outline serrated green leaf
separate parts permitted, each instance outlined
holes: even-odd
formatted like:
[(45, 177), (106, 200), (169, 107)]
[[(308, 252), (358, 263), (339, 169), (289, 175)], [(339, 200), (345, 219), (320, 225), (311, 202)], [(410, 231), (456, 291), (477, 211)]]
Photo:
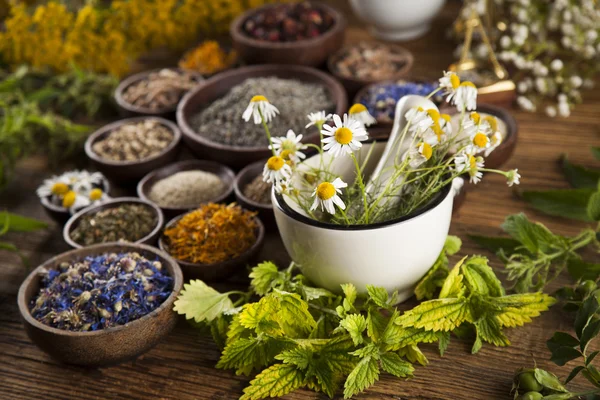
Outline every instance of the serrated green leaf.
[(8, 231), (13, 232), (30, 232), (39, 230), (44, 229), (48, 227), (47, 223), (39, 220), (23, 216), (5, 211), (0, 211), (0, 229), (6, 224), (8, 225)]
[(587, 262), (581, 259), (575, 258), (569, 258), (567, 262), (567, 269), (571, 277), (575, 280), (596, 280), (600, 274), (600, 264)]
[(438, 347), (439, 349), (440, 356), (443, 356), (449, 345), (450, 341), (450, 332), (439, 333)]
[(398, 351), (399, 356), (407, 358), (411, 363), (418, 363), (423, 366), (428, 366), (428, 361), (426, 357), (422, 352), (417, 345), (411, 345), (404, 347), (400, 348)]
[(344, 398), (348, 399), (354, 395), (361, 392), (372, 385), (379, 378), (379, 370), (378, 361), (371, 357), (365, 357), (358, 363), (354, 369), (348, 376), (344, 385)]
[(464, 294), (465, 288), (463, 282), (463, 277), (461, 273), (461, 266), (467, 257), (465, 257), (458, 262), (450, 272), (447, 277), (443, 284), (439, 295), (440, 299), (443, 298), (455, 298), (459, 297)]
[(236, 374), (241, 374), (248, 375), (252, 370), (267, 366), (273, 362), (275, 356), (292, 345), (285, 341), (267, 337), (251, 337), (253, 338), (241, 339), (229, 343), (225, 348), (217, 364), (217, 368), (226, 369), (236, 369)]
[(401, 359), (397, 354), (388, 352), (381, 354), (380, 359), (381, 368), (385, 371), (397, 377), (404, 378), (412, 376), (414, 371), (414, 368), (411, 363), (408, 362)]
[(357, 295), (357, 292), (355, 286), (349, 283), (345, 283), (347, 284), (342, 284), (341, 287), (345, 297), (343, 303), (344, 308), (346, 312), (349, 312), (353, 310), (354, 303), (356, 299)]
[(488, 262), (487, 258), (479, 256), (473, 256), (466, 260), (462, 265), (462, 271), (465, 278), (467, 286), (471, 293), (478, 293), (484, 295), (489, 295), (494, 297), (503, 296), (505, 293), (504, 289), (492, 269), (488, 266)]
[(594, 192), (590, 197), (587, 207), (587, 213), (589, 218), (594, 221), (600, 221), (600, 192)]
[(491, 300), (494, 305), (500, 308), (501, 311), (496, 316), (501, 325), (507, 327), (514, 327), (521, 326), (531, 321), (531, 319), (540, 315), (542, 311), (546, 311), (557, 301), (549, 295), (539, 292), (537, 293), (531, 293), (517, 294), (494, 298)]
[(376, 344), (372, 343), (370, 343), (361, 348), (359, 348), (356, 350), (349, 353), (352, 355), (360, 358), (371, 357), (377, 360), (379, 360), (380, 352), (379, 348)]
[(336, 376), (333, 373), (330, 369), (315, 367), (313, 373), (317, 380), (317, 382), (321, 391), (331, 398), (333, 398), (335, 394), (338, 389), (340, 379)]
[(366, 322), (367, 320), (367, 334), (374, 342), (378, 342), (384, 333), (389, 322), (391, 324), (390, 320), (377, 310), (375, 309), (369, 309), (368, 312)]
[(363, 343), (364, 339), (362, 333), (367, 328), (367, 324), (366, 320), (364, 316), (360, 314), (350, 314), (340, 322), (340, 326), (346, 330), (350, 335), (355, 345)]
[(334, 298), (337, 297), (336, 295), (326, 289), (309, 287), (307, 286), (303, 286), (302, 288), (302, 292), (306, 301), (310, 301), (318, 299), (324, 297)]
[(565, 384), (567, 384), (577, 376), (585, 367), (581, 366), (578, 366), (573, 369), (565, 380)]
[(463, 323), (472, 319), (468, 302), (465, 298), (446, 298), (442, 299), (430, 300), (422, 303), (399, 317), (397, 321), (401, 326), (406, 327), (422, 328), (429, 331), (451, 331)]
[(224, 349), (226, 345), (227, 339), (227, 334), (229, 327), (229, 322), (227, 318), (223, 316), (220, 316), (211, 321), (210, 326), (211, 330), (211, 334), (215, 342), (220, 349)]
[(509, 234), (512, 237), (520, 242), (530, 253), (535, 254), (540, 250), (544, 251), (552, 248), (551, 246), (557, 243), (557, 237), (548, 230), (544, 225), (530, 221), (525, 214), (522, 213), (518, 214), (507, 216), (502, 226), (503, 230)]
[(460, 239), (453, 236), (448, 236), (445, 246), (442, 250), (435, 262), (424, 277), (420, 280), (415, 289), (415, 293), (417, 300), (430, 299), (434, 298), (436, 290), (442, 287), (449, 273), (448, 265), (449, 263), (447, 255), (448, 245), (451, 250), (457, 250), (456, 247), (460, 248)]
[(475, 235), (468, 235), (468, 237), (481, 247), (486, 249), (496, 254), (499, 250), (503, 250), (507, 254), (511, 254), (517, 252), (517, 248), (522, 245), (519, 241), (512, 238), (496, 237), (491, 237)]
[(404, 347), (421, 343), (432, 343), (438, 340), (441, 334), (440, 332), (434, 332), (429, 330), (419, 329), (411, 327), (406, 328), (396, 323), (390, 323), (386, 329), (383, 336), (383, 341), (385, 344), (384, 351), (394, 351)]
[(239, 316), (239, 321), (242, 326), (248, 329), (254, 330), (258, 333), (263, 333), (275, 336), (280, 336), (284, 334), (284, 331), (280, 324), (279, 315), (279, 302), (273, 297), (270, 295), (260, 299), (258, 302), (246, 304)]
[(330, 368), (337, 373), (346, 374), (353, 370), (356, 365), (356, 359), (348, 354), (354, 348), (354, 344), (349, 335), (342, 335), (344, 336), (339, 336), (332, 339), (325, 345), (320, 350), (321, 359), (325, 360)]
[(177, 313), (185, 315), (186, 319), (193, 319), (197, 322), (206, 321), (211, 321), (221, 315), (226, 311), (233, 309), (233, 304), (227, 293), (220, 293), (208, 286), (202, 280), (193, 280), (186, 284), (174, 303), (174, 309)]
[(458, 236), (448, 235), (445, 242), (444, 246), (444, 250), (447, 255), (453, 255), (460, 251), (462, 245), (462, 241)]
[(474, 322), (475, 327), (476, 331), (477, 337), (483, 341), (490, 343), (496, 346), (506, 346), (510, 345), (510, 342), (506, 336), (502, 333), (501, 326), (497, 319), (493, 317), (488, 317), (486, 318), (482, 318)]
[(568, 182), (575, 188), (587, 188), (596, 189), (600, 178), (600, 171), (591, 169), (571, 163), (566, 155), (563, 155), (562, 160), (562, 166), (563, 172)]
[(566, 218), (579, 220), (587, 222), (592, 222), (587, 213), (587, 206), (590, 198), (595, 191), (591, 189), (565, 189), (561, 190), (535, 191), (526, 191), (522, 193), (522, 198), (537, 210), (550, 215)]
[(388, 306), (388, 300), (389, 296), (387, 290), (382, 287), (376, 287), (372, 285), (366, 285), (367, 292), (370, 299), (378, 306), (384, 308)]
[(568, 392), (556, 376), (544, 370), (535, 367), (534, 374), (535, 378), (540, 384), (546, 388), (565, 393)]
[(267, 294), (271, 290), (271, 286), (272, 282), (279, 278), (279, 272), (277, 266), (272, 262), (266, 261), (268, 262), (263, 262), (254, 267), (249, 275), (251, 279), (251, 285), (253, 289), (258, 295), (263, 296)]
[(244, 327), (239, 320), (239, 314), (236, 314), (233, 318), (229, 325), (227, 333), (226, 345), (241, 338), (246, 338), (250, 337), (253, 333), (253, 331)]
[(309, 349), (305, 347), (299, 346), (289, 350), (285, 351), (275, 356), (275, 359), (287, 364), (292, 364), (302, 370), (307, 369), (312, 360), (313, 352)]
[(275, 289), (275, 292), (271, 294), (279, 302), (279, 308), (278, 315), (280, 320), (280, 324), (289, 336), (295, 337), (297, 335), (309, 335), (312, 330), (317, 327), (313, 316), (308, 310), (308, 305), (298, 294), (285, 292)]
[(259, 400), (268, 397), (281, 397), (303, 386), (304, 386), (304, 374), (294, 366), (289, 364), (275, 364), (261, 372), (251, 381), (249, 386), (244, 389), (244, 393), (240, 400)]

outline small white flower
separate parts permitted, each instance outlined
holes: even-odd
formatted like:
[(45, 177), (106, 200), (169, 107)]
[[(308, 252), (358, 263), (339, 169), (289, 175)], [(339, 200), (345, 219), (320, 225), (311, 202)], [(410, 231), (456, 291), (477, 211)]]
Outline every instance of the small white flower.
[(563, 62), (559, 59), (555, 59), (551, 62), (550, 67), (553, 71), (558, 71), (562, 70), (564, 66)]
[(485, 150), (484, 156), (487, 157), (502, 143), (503, 139), (503, 138), (500, 132), (496, 132), (491, 136), (490, 140), (490, 144), (489, 148)]
[[(92, 202), (89, 198), (84, 196), (80, 194), (76, 194), (74, 202), (69, 206), (65, 208), (68, 208), (70, 213), (73, 214), (82, 209), (92, 204)], [(66, 203), (62, 205), (66, 206)]]
[(348, 187), (347, 183), (343, 182), (340, 178), (336, 178), (333, 182), (321, 182), (315, 189), (312, 196), (315, 197), (311, 210), (315, 210), (320, 205), (321, 211), (325, 210), (332, 215), (335, 214), (335, 206), (337, 205), (340, 209), (344, 210), (346, 206), (338, 194), (342, 193), (341, 189)]
[(576, 75), (572, 76), (571, 75), (570, 81), (574, 88), (578, 88), (582, 86), (583, 82), (583, 79), (580, 77)]
[(456, 156), (454, 160), (455, 165), (455, 169), (460, 173), (468, 173), (470, 177), (470, 183), (477, 184), (481, 180), (482, 174), (481, 170), (484, 166), (484, 160), (482, 156), (475, 157), (474, 155), (467, 153), (463, 153)]
[(521, 175), (518, 173), (518, 169), (516, 169), (508, 171), (506, 176), (507, 178), (507, 184), (510, 188), (514, 185), (519, 185), (520, 183), (520, 179)]
[(281, 156), (273, 156), (268, 159), (265, 165), (263, 171), (263, 180), (268, 183), (275, 183), (276, 185), (284, 181), (287, 181), (290, 177), (292, 172), (290, 167)]
[[(247, 108), (243, 113), (242, 117), (247, 123), (252, 117), (255, 124), (261, 124), (264, 117), (264, 123), (268, 123), (280, 112), (276, 107), (269, 103), (268, 99), (265, 96), (259, 95), (252, 97)], [(262, 118), (260, 117), (262, 112)]]
[(361, 148), (363, 143), (360, 143), (368, 138), (367, 132), (360, 122), (352, 118), (348, 118), (348, 114), (344, 114), (343, 120), (337, 115), (333, 115), (333, 121), (336, 126), (324, 125), (321, 133), (326, 136), (323, 140), (324, 150), (329, 152), (332, 156), (337, 157), (345, 153), (349, 154)]
[(411, 149), (408, 154), (409, 160), (409, 166), (414, 169), (418, 168), (420, 166), (428, 161), (432, 157), (433, 153), (433, 146), (425, 142), (421, 142)]
[(558, 114), (562, 117), (569, 117), (571, 112), (569, 104), (566, 102), (559, 102), (558, 105)]
[(557, 116), (557, 111), (555, 107), (553, 106), (547, 106), (545, 110), (545, 111), (548, 116), (553, 118)]
[(376, 123), (377, 121), (369, 112), (367, 108), (363, 104), (357, 103), (350, 108), (348, 113), (350, 117), (360, 122), (367, 127), (372, 125)]
[(316, 127), (322, 126), (332, 118), (332, 114), (328, 114), (324, 111), (321, 111), (317, 112), (311, 113), (306, 117), (308, 118), (310, 122), (304, 128), (308, 128), (312, 126), (318, 126)]
[(427, 113), (425, 111), (422, 107), (413, 107), (406, 112), (405, 117), (406, 121), (412, 124), (416, 124), (418, 123), (422, 120), (427, 117)]
[(500, 44), (502, 48), (507, 48), (511, 46), (512, 42), (511, 38), (508, 36), (502, 36), (500, 40)]
[(477, 93), (477, 88), (472, 82), (466, 81), (461, 83), (454, 93), (452, 93), (447, 97), (447, 101), (451, 103), (456, 106), (459, 111), (465, 110), (470, 111), (476, 109)]
[(444, 71), (444, 76), (439, 79), (439, 86), (443, 89), (445, 93), (449, 95), (453, 93), (457, 90), (460, 85), (460, 79), (456, 73), (449, 71)]
[(517, 102), (520, 107), (527, 111), (535, 111), (536, 109), (535, 105), (531, 100), (524, 96), (521, 96), (517, 97)]
[(269, 149), (273, 149), (285, 160), (291, 160), (296, 163), (299, 162), (307, 156), (300, 151), (307, 148), (307, 146), (301, 142), (303, 135), (296, 135), (293, 130), (289, 129), (285, 137), (278, 137), (272, 138), (272, 147), (270, 144)]
[(477, 153), (483, 151), (487, 149), (491, 146), (491, 142), (489, 137), (483, 132), (477, 131), (476, 133), (470, 136), (469, 152), (473, 153)]

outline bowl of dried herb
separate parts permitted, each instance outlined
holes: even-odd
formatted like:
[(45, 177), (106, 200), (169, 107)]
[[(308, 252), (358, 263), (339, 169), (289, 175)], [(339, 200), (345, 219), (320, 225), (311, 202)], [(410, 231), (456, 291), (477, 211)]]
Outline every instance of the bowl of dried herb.
[(241, 206), (249, 210), (256, 211), (261, 219), (267, 226), (274, 225), (275, 221), (271, 199), (272, 184), (264, 182), (262, 174), (266, 160), (262, 160), (251, 164), (242, 169), (236, 176), (233, 186), (236, 200)]
[(68, 220), (63, 229), (63, 238), (72, 248), (80, 248), (96, 244), (111, 242), (126, 242), (155, 245), (164, 223), (164, 216), (160, 208), (149, 201), (133, 197), (123, 197), (110, 200), (101, 204), (88, 207), (76, 213)]
[(173, 304), (183, 285), (183, 276), (180, 268), (175, 260), (163, 252), (150, 246), (130, 243), (107, 243), (69, 251), (53, 257), (31, 272), (21, 285), (18, 295), (18, 305), (28, 337), (42, 350), (57, 360), (70, 364), (89, 366), (112, 365), (135, 358), (155, 345), (169, 333), (176, 324), (177, 316), (172, 310)]
[(252, 261), (261, 248), (264, 240), (265, 230), (262, 223), (255, 213), (244, 209), (235, 203), (227, 204), (208, 203), (193, 211), (173, 219), (167, 223), (159, 241), (159, 248), (167, 253), (177, 260), (187, 279), (200, 279), (208, 281), (225, 280), (233, 275)]

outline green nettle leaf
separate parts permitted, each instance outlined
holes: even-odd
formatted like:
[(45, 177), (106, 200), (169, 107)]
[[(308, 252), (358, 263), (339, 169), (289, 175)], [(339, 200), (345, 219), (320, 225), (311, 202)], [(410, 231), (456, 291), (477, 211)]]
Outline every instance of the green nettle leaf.
[(587, 262), (581, 259), (577, 258), (569, 258), (567, 262), (567, 269), (571, 277), (575, 280), (596, 280), (600, 274), (600, 264)]
[(383, 353), (380, 357), (381, 368), (385, 371), (397, 377), (403, 378), (412, 376), (414, 369), (411, 363), (403, 360), (397, 354), (393, 353)]
[(370, 299), (378, 306), (384, 308), (388, 307), (388, 298), (389, 296), (387, 290), (381, 287), (376, 287), (372, 285), (366, 285), (367, 292)]
[(421, 351), (417, 345), (411, 345), (409, 346), (403, 347), (398, 350), (399, 356), (407, 358), (411, 363), (418, 363), (423, 366), (428, 366), (428, 361), (425, 355)]
[(249, 275), (251, 279), (251, 285), (255, 292), (259, 295), (264, 296), (270, 291), (272, 282), (276, 280), (279, 276), (279, 272), (277, 266), (272, 262), (263, 262), (254, 267)]
[(534, 191), (523, 191), (522, 198), (536, 209), (549, 215), (579, 220), (587, 222), (592, 222), (588, 214), (587, 208), (590, 197), (596, 192), (592, 189), (566, 189), (562, 190)]
[(525, 214), (521, 213), (519, 214), (511, 215), (507, 217), (501, 227), (512, 237), (520, 242), (530, 253), (535, 254), (541, 250), (543, 251), (552, 248), (557, 242), (558, 238), (542, 224), (530, 221)]
[(565, 154), (562, 158), (562, 166), (563, 172), (568, 182), (575, 188), (586, 188), (595, 189), (597, 186), (600, 179), (600, 171), (591, 169), (571, 163)]
[(275, 290), (275, 293), (270, 295), (273, 296), (278, 300), (280, 309), (278, 314), (284, 328), (285, 329), (296, 334), (296, 332), (308, 335), (316, 326), (316, 322), (308, 310), (308, 303), (302, 300), (298, 294)]
[(386, 318), (382, 313), (375, 309), (369, 309), (367, 316), (367, 331), (369, 338), (375, 342), (378, 342), (384, 333), (388, 325), (389, 324), (393, 324), (390, 319)]
[(346, 284), (342, 284), (341, 287), (345, 297), (343, 301), (343, 307), (347, 313), (354, 309), (354, 303), (356, 299), (357, 295), (357, 291), (354, 285), (348, 283)]
[(449, 273), (448, 265), (449, 261), (447, 256), (457, 253), (460, 249), (462, 242), (457, 236), (447, 236), (444, 247), (433, 265), (417, 285), (415, 289), (415, 293), (417, 300), (430, 299), (434, 298), (436, 290), (442, 287)]
[(294, 366), (289, 364), (275, 364), (261, 372), (251, 381), (249, 386), (244, 389), (244, 394), (239, 400), (257, 400), (269, 397), (281, 397), (303, 386), (304, 386), (304, 374)]
[(217, 368), (226, 369), (236, 369), (236, 374), (241, 374), (248, 375), (252, 370), (269, 365), (275, 356), (292, 345), (285, 341), (273, 338), (259, 336), (246, 339), (239, 339), (228, 344), (225, 348), (217, 364)]
[(413, 327), (405, 328), (395, 323), (390, 323), (384, 332), (383, 341), (385, 344), (385, 351), (394, 351), (404, 347), (421, 343), (432, 343), (439, 340), (443, 333), (434, 331), (414, 328)]
[(442, 299), (430, 300), (422, 303), (411, 310), (408, 311), (399, 318), (398, 322), (401, 326), (406, 327), (422, 328), (426, 330), (439, 331), (451, 331), (456, 328), (464, 322), (471, 322), (472, 320), (467, 299), (463, 298), (444, 298)]
[(30, 232), (47, 228), (48, 224), (42, 221), (35, 219), (27, 217), (5, 211), (0, 211), (0, 228), (2, 228), (5, 224), (8, 225), (8, 231), (13, 232)]
[(224, 349), (227, 343), (227, 334), (229, 327), (229, 323), (226, 317), (220, 316), (211, 321), (210, 324), (211, 334), (215, 342), (220, 349)]
[(314, 288), (306, 286), (302, 286), (302, 292), (306, 301), (309, 301), (318, 299), (324, 297), (328, 297), (333, 298), (337, 297), (336, 295), (329, 291), (325, 289), (319, 288)]
[[(501, 326), (497, 319), (493, 317), (489, 317), (485, 318), (482, 318), (474, 322), (475, 327), (478, 340), (490, 343), (496, 346), (507, 346), (511, 344), (507, 337), (503, 334), (501, 330)], [(480, 349), (478, 347), (476, 350), (472, 348), (472, 352), (475, 353)]]
[(312, 360), (313, 352), (309, 349), (305, 347), (299, 346), (295, 348), (281, 353), (276, 356), (275, 355), (275, 359), (283, 362), (288, 364), (292, 364), (303, 370), (307, 369)]
[(184, 314), (188, 320), (193, 318), (196, 322), (211, 321), (221, 315), (225, 312), (234, 308), (232, 302), (229, 297), (228, 293), (220, 293), (208, 286), (202, 280), (191, 280), (189, 284), (185, 284), (183, 289), (174, 304), (174, 310), (180, 314)]
[(471, 240), (472, 240), (481, 247), (486, 249), (494, 253), (496, 253), (502, 249), (505, 253), (511, 254), (517, 252), (521, 244), (518, 240), (510, 238), (496, 237), (490, 237), (474, 235), (468, 235)]
[(532, 318), (537, 317), (544, 311), (546, 311), (557, 301), (552, 297), (540, 292), (536, 293), (529, 293), (517, 294), (494, 298), (492, 302), (495, 306), (499, 307), (501, 311), (496, 316), (501, 325), (507, 327), (518, 327), (530, 322)]
[(443, 285), (439, 294), (439, 298), (455, 298), (463, 295), (465, 290), (466, 290), (463, 283), (463, 276), (464, 275), (460, 274), (462, 265), (467, 258), (466, 256), (458, 262), (450, 272)]
[(348, 376), (344, 385), (344, 398), (348, 399), (354, 395), (362, 391), (373, 384), (379, 377), (379, 370), (378, 361), (371, 357), (365, 357), (360, 361)]
[(451, 235), (449, 235), (446, 239), (443, 250), (447, 255), (453, 255), (460, 251), (462, 245), (462, 241), (459, 237)]
[(350, 314), (340, 322), (340, 326), (346, 330), (350, 335), (355, 345), (362, 344), (364, 339), (362, 333), (367, 328), (367, 324), (366, 320), (364, 316), (360, 314)]
[(443, 356), (449, 345), (450, 341), (450, 334), (449, 332), (439, 333), (439, 339), (438, 344), (440, 355), (441, 356)]
[(487, 258), (477, 256), (469, 258), (466, 262), (462, 264), (462, 271), (471, 292), (472, 293), (476, 292), (481, 294), (495, 296), (493, 297), (503, 296), (505, 293), (504, 289), (492, 269), (488, 266), (488, 262)]
[(594, 192), (590, 197), (587, 207), (587, 213), (589, 218), (594, 221), (600, 221), (600, 192)]

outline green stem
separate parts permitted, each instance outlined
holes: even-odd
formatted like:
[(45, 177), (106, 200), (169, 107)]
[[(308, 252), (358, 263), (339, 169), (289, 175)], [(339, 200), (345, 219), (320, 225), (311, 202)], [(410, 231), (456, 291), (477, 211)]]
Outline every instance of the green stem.
[(367, 195), (365, 187), (363, 180), (362, 173), (357, 159), (354, 153), (351, 153), (351, 157), (354, 163), (356, 170), (357, 174), (357, 178), (360, 190), (362, 195), (365, 214), (365, 223), (368, 224), (369, 222), (369, 210), (367, 200)]
[(260, 111), (260, 107), (257, 107), (258, 111), (261, 118), (261, 122), (266, 134), (273, 156), (276, 156), (276, 153), (274, 147), (273, 149), (272, 137), (270, 133), (270, 131), (265, 120), (261, 110)]

